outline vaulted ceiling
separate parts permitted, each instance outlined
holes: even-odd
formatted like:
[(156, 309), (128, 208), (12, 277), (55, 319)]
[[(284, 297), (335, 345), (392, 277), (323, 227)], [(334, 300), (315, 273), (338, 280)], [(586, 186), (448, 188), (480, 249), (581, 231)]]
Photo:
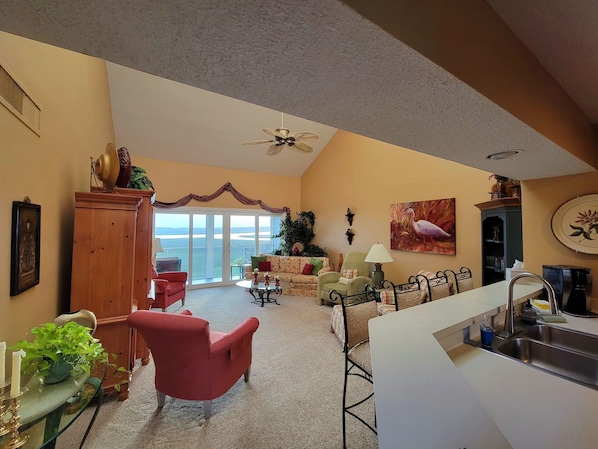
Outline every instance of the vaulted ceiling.
[[(595, 148), (585, 135), (598, 121), (598, 85), (593, 79), (598, 70), (598, 2), (591, 0), (544, 0), (540, 9), (534, 0), (507, 1), (445, 0), (398, 1), (384, 0), (247, 0), (242, 2), (184, 0), (173, 2), (106, 0), (101, 2), (14, 0), (0, 2), (0, 30), (107, 60), (117, 146), (126, 146), (133, 155), (297, 176), (302, 174), (338, 128), (520, 180), (594, 171), (598, 164)], [(573, 118), (582, 138), (570, 147), (554, 120), (541, 122), (525, 111), (527, 98), (516, 83), (498, 90), (489, 83), (478, 85), (475, 80), (491, 80), (479, 66), (469, 74), (460, 68), (471, 65), (449, 61), (463, 46), (443, 47), (441, 40), (477, 23), (506, 28), (502, 35), (523, 42), (518, 52), (551, 77), (550, 93), (540, 83), (537, 98), (562, 90), (557, 111)], [(244, 146), (240, 143), (267, 137), (260, 129), (280, 127), (282, 113), (290, 131), (310, 131), (321, 135), (311, 156), (286, 150), (274, 157), (265, 156), (266, 146)], [(512, 149), (522, 150), (515, 159), (489, 160), (489, 154)], [(472, 50), (471, 60), (491, 56), (494, 46)], [(519, 104), (502, 102), (507, 88)], [(510, 68), (511, 59), (503, 59), (504, 67)]]

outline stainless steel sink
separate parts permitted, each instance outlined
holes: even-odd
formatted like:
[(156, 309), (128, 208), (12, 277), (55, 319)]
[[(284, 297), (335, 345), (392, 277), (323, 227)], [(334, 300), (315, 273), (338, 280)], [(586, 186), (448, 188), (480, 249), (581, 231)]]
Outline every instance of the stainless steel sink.
[(496, 352), (512, 358), (532, 366), (536, 368), (579, 383), (594, 389), (598, 389), (598, 358), (593, 357), (577, 352), (572, 351), (527, 338), (514, 338), (504, 342), (496, 347)]
[(593, 357), (598, 358), (598, 336), (560, 328), (546, 325), (534, 325), (524, 331), (524, 336), (556, 347), (568, 349), (583, 353)]

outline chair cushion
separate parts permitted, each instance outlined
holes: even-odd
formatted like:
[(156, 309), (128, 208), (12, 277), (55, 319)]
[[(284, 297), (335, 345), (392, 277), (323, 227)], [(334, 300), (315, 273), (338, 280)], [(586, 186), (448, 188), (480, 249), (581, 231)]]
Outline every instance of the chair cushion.
[(169, 296), (174, 294), (185, 289), (185, 285), (184, 283), (174, 282), (169, 282), (166, 286), (165, 290), (166, 292)]
[(267, 256), (251, 256), (251, 259), (252, 269), (256, 269), (257, 267), (259, 270), (259, 262), (262, 261), (267, 261)]
[(305, 264), (303, 268), (302, 273), (304, 275), (311, 275), (314, 268), (315, 267), (311, 264)]
[(362, 368), (369, 374), (372, 375), (372, 368), (370, 350), (370, 344), (369, 340), (367, 340), (362, 342), (350, 349), (347, 355), (349, 359)]
[(259, 266), (258, 264), (259, 271), (268, 272), (272, 271), (271, 261), (259, 261)]

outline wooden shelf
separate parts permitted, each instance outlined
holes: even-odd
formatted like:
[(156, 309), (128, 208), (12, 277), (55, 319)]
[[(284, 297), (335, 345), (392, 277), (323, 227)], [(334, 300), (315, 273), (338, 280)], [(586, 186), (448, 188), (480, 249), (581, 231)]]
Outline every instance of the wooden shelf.
[(486, 202), (475, 204), (480, 210), (485, 210), (503, 207), (514, 206), (521, 206), (520, 198), (514, 197), (505, 197)]

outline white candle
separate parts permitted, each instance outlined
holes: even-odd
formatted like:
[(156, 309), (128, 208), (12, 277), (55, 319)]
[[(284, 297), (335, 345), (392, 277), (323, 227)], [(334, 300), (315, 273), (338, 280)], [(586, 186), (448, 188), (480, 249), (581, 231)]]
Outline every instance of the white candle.
[(12, 354), (12, 380), (10, 393), (10, 397), (15, 397), (19, 395), (21, 387), (20, 385), (21, 377), (21, 359), (27, 354), (22, 350), (17, 351)]
[(0, 342), (0, 387), (3, 387), (5, 383), (5, 364), (6, 346), (6, 342)]

